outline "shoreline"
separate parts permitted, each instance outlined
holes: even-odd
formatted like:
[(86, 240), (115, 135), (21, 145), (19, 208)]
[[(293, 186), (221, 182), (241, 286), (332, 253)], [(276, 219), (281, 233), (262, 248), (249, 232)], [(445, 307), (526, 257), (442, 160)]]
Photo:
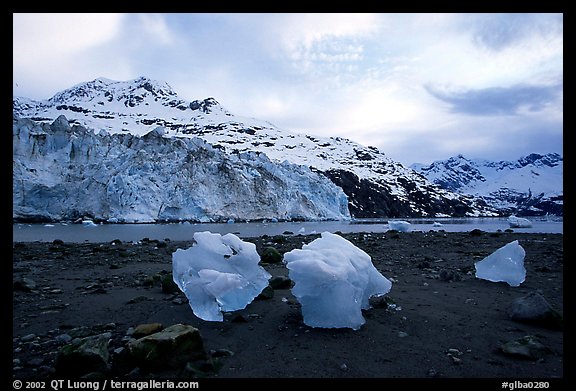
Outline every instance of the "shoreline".
[[(59, 350), (69, 341), (71, 330), (83, 329), (87, 333), (110, 332), (110, 366), (102, 373), (111, 378), (155, 378), (184, 376), (181, 370), (138, 370), (115, 367), (119, 352), (126, 347), (131, 331), (139, 325), (158, 323), (164, 328), (177, 324), (191, 325), (199, 330), (206, 352), (217, 366), (202, 374), (208, 378), (386, 378), (390, 379), (421, 378), (539, 378), (563, 378), (563, 331), (510, 320), (506, 311), (514, 300), (532, 292), (538, 292), (563, 315), (563, 234), (459, 232), (351, 233), (341, 235), (370, 255), (376, 268), (394, 283), (385, 303), (376, 301), (371, 309), (362, 312), (367, 322), (358, 330), (310, 328), (303, 323), (299, 304), (287, 287), (273, 290), (273, 297), (255, 300), (243, 310), (225, 313), (224, 322), (206, 322), (194, 316), (181, 292), (164, 293), (159, 279), (171, 271), (171, 254), (178, 248), (190, 248), (192, 241), (144, 240), (137, 243), (120, 242), (82, 243), (16, 242), (13, 246), (13, 282), (30, 280), (35, 284), (31, 290), (15, 285), (13, 296), (13, 378), (50, 378), (58, 375), (54, 364)], [(525, 248), (526, 281), (518, 287), (476, 279), (473, 264), (514, 239)], [(260, 254), (265, 247), (274, 247), (282, 254), (311, 241), (320, 235), (277, 235), (242, 239), (255, 243)], [(503, 353), (500, 345), (529, 335), (536, 336), (546, 350), (538, 360), (519, 358)], [(288, 277), (288, 269), (282, 263), (262, 265), (273, 277)]]

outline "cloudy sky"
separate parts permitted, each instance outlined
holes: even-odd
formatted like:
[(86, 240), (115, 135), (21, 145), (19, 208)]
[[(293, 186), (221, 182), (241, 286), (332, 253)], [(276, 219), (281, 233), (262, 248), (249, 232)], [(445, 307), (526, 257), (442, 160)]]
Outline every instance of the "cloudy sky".
[(101, 77), (117, 80), (128, 80), (143, 76), (168, 82), (182, 99), (191, 100), (213, 97), (232, 113), (267, 120), (284, 129), (320, 136), (342, 136), (378, 148), (394, 159), (406, 164), (417, 162), (426, 163), (460, 154), (470, 158), (515, 159), (530, 153), (563, 152), (563, 14), (557, 14), (266, 14), (89, 14), (13, 14), (13, 94), (34, 99), (48, 99), (57, 92), (79, 83)]

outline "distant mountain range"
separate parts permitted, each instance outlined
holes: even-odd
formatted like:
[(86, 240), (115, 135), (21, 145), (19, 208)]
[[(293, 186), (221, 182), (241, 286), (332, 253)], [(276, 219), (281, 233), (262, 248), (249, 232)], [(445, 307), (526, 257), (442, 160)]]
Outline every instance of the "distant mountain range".
[(556, 153), (542, 154), (534, 153), (514, 161), (492, 161), (481, 159), (468, 159), (461, 155), (444, 160), (436, 161), (429, 165), (415, 164), (409, 166), (419, 172), (432, 182), (448, 190), (472, 195), (481, 198), (504, 213), (512, 213), (520, 215), (543, 215), (547, 213), (557, 215), (563, 215), (563, 157)]
[[(167, 83), (142, 77), (129, 81), (117, 81), (101, 78), (80, 84), (58, 93), (48, 100), (37, 101), (22, 97), (13, 97), (14, 132), (14, 150), (26, 151), (15, 156), (14, 189), (15, 218), (37, 215), (43, 204), (39, 201), (54, 184), (43, 183), (42, 191), (34, 188), (42, 179), (37, 170), (42, 169), (38, 159), (52, 159), (45, 166), (62, 175), (76, 175), (70, 157), (59, 163), (53, 156), (38, 154), (43, 139), (58, 138), (58, 145), (68, 144), (70, 148), (88, 151), (80, 139), (109, 148), (108, 144), (139, 145), (154, 157), (155, 168), (151, 169), (144, 158), (123, 165), (110, 159), (112, 155), (104, 150), (93, 150), (92, 157), (84, 162), (92, 168), (99, 164), (109, 168), (115, 165), (134, 174), (141, 168), (140, 176), (130, 175), (131, 192), (148, 190), (149, 182), (137, 183), (132, 181), (163, 175), (161, 188), (170, 187), (172, 177), (185, 167), (184, 161), (179, 165), (168, 164), (169, 148), (183, 148), (181, 143), (198, 145), (201, 138), (216, 161), (233, 161), (240, 172), (254, 172), (242, 156), (265, 154), (266, 165), (276, 177), (261, 174), (257, 182), (261, 188), (260, 195), (277, 190), (264, 184), (287, 177), (284, 169), (300, 172), (308, 186), (303, 186), (308, 192), (299, 202), (310, 203), (306, 213), (277, 213), (265, 208), (258, 219), (270, 212), (268, 218), (288, 219), (394, 217), (487, 216), (500, 215), (499, 206), (490, 204), (494, 200), (484, 194), (472, 195), (429, 178), (420, 166), (419, 173), (396, 162), (374, 147), (364, 146), (339, 136), (328, 138), (296, 133), (281, 129), (266, 121), (234, 115), (212, 98), (187, 102), (179, 97)], [(226, 194), (227, 200), (237, 206), (234, 213), (224, 207), (220, 213), (199, 204), (194, 213), (182, 211), (187, 208), (181, 204), (166, 214), (158, 213), (160, 204), (170, 199), (181, 199), (200, 195), (189, 193), (190, 189), (207, 180), (225, 188), (226, 178), (218, 175), (203, 178), (198, 175), (187, 179), (187, 188), (182, 181), (178, 191), (154, 195), (148, 205), (156, 214), (140, 210), (144, 215), (127, 219), (133, 221), (163, 219), (213, 220), (220, 221), (230, 216), (239, 219), (254, 219), (257, 213), (246, 213), (241, 204), (250, 200), (251, 193), (233, 189)], [(108, 190), (107, 197), (121, 190), (111, 185), (114, 175), (126, 175), (126, 171), (107, 172), (101, 170), (99, 180)], [(340, 189), (347, 198), (348, 211), (342, 211), (337, 201), (329, 203), (326, 194), (338, 198), (336, 189)], [(328, 191), (324, 182), (317, 188), (308, 181), (319, 181), (319, 175), (335, 186), (322, 197), (313, 192)], [(16, 189), (16, 183), (26, 184), (39, 205), (31, 206), (23, 188)], [(291, 204), (290, 194), (265, 195), (281, 204)], [(129, 201), (114, 213), (116, 217), (129, 216)], [(196, 147), (185, 153), (191, 160)], [(131, 147), (124, 153), (138, 155)], [(158, 147), (144, 147), (147, 141)], [(222, 191), (213, 197), (225, 197)], [(36, 176), (29, 173), (32, 168), (36, 170)], [(61, 197), (71, 194), (69, 188)], [(92, 197), (104, 197), (102, 192)], [(258, 208), (253, 202), (251, 208)]]

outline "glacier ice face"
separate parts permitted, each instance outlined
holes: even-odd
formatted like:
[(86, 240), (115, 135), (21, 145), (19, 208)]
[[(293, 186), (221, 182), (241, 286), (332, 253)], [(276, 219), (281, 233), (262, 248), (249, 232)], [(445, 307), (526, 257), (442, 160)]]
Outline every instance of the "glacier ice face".
[(191, 248), (185, 250), (179, 249), (173, 253), (173, 280), (188, 299), (193, 312), (198, 317), (207, 321), (223, 321), (223, 312), (244, 309), (267, 286), (271, 275), (259, 265), (260, 257), (253, 243), (245, 242), (233, 234), (220, 235), (207, 232), (198, 232), (193, 235), (196, 242)]
[(378, 272), (372, 263), (369, 255), (345, 239), (335, 234), (324, 232), (321, 237), (308, 244), (284, 254), (284, 262), (289, 270), (289, 276), (295, 283), (292, 292), (301, 304), (304, 323), (311, 327), (330, 328), (351, 328), (357, 331), (365, 322), (360, 310), (369, 308), (369, 297), (374, 296), (380, 296), (389, 292), (393, 283)]
[(525, 280), (526, 272), (524, 265), (525, 251), (516, 239), (515, 240), (500, 248), (487, 257), (480, 261), (475, 263), (476, 273), (476, 277), (482, 279), (494, 282), (505, 282), (514, 287), (518, 286)]
[(27, 220), (71, 220), (90, 215), (93, 219), (132, 223), (191, 220), (198, 221), (257, 220), (274, 218), (278, 220), (341, 220), (350, 218), (346, 194), (326, 177), (303, 166), (287, 163), (275, 163), (262, 153), (250, 152), (227, 154), (197, 138), (164, 137), (164, 128), (157, 128), (140, 137), (129, 134), (97, 134), (80, 126), (72, 126), (62, 115), (52, 124), (43, 124), (27, 119), (13, 118), (13, 218)]

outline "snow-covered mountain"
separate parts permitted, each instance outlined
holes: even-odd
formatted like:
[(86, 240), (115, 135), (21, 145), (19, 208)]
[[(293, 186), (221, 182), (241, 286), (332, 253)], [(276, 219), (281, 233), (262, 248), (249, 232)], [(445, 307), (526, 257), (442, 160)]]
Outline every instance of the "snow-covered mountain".
[(272, 162), (263, 153), (247, 152), (236, 154), (226, 154), (198, 138), (181, 138), (165, 137), (163, 128), (157, 128), (144, 135), (95, 133), (79, 125), (71, 126), (64, 116), (60, 116), (51, 124), (41, 124), (29, 119), (14, 118), (13, 127), (13, 219), (18, 220), (46, 221), (73, 220), (86, 217), (113, 222), (202, 221), (225, 221), (229, 219), (254, 220), (274, 219), (283, 220), (341, 220), (350, 218), (346, 195), (328, 179), (304, 166), (298, 166), (287, 162), (280, 164)]
[(556, 153), (542, 154), (534, 153), (514, 161), (492, 161), (481, 159), (468, 159), (461, 155), (444, 160), (436, 161), (429, 165), (415, 164), (410, 166), (425, 176), (431, 181), (448, 190), (477, 196), (482, 198), (489, 204), (503, 211), (524, 215), (563, 214), (563, 157)]
[(479, 216), (496, 214), (495, 210), (473, 196), (458, 194), (432, 183), (423, 176), (391, 159), (376, 148), (363, 146), (350, 140), (338, 137), (319, 137), (291, 132), (277, 127), (266, 121), (234, 115), (212, 98), (187, 102), (179, 98), (168, 84), (142, 77), (129, 81), (114, 81), (102, 78), (80, 84), (59, 93), (47, 100), (37, 101), (19, 97), (13, 98), (13, 112), (16, 117), (27, 118), (43, 123), (50, 123), (63, 114), (70, 122), (98, 132), (104, 129), (107, 133), (143, 136), (159, 126), (164, 128), (164, 138), (185, 139), (199, 137), (218, 149), (229, 154), (259, 151), (264, 153), (274, 162), (287, 162), (298, 165), (305, 165), (331, 179), (333, 183), (342, 188), (348, 197), (350, 214), (355, 217)]

